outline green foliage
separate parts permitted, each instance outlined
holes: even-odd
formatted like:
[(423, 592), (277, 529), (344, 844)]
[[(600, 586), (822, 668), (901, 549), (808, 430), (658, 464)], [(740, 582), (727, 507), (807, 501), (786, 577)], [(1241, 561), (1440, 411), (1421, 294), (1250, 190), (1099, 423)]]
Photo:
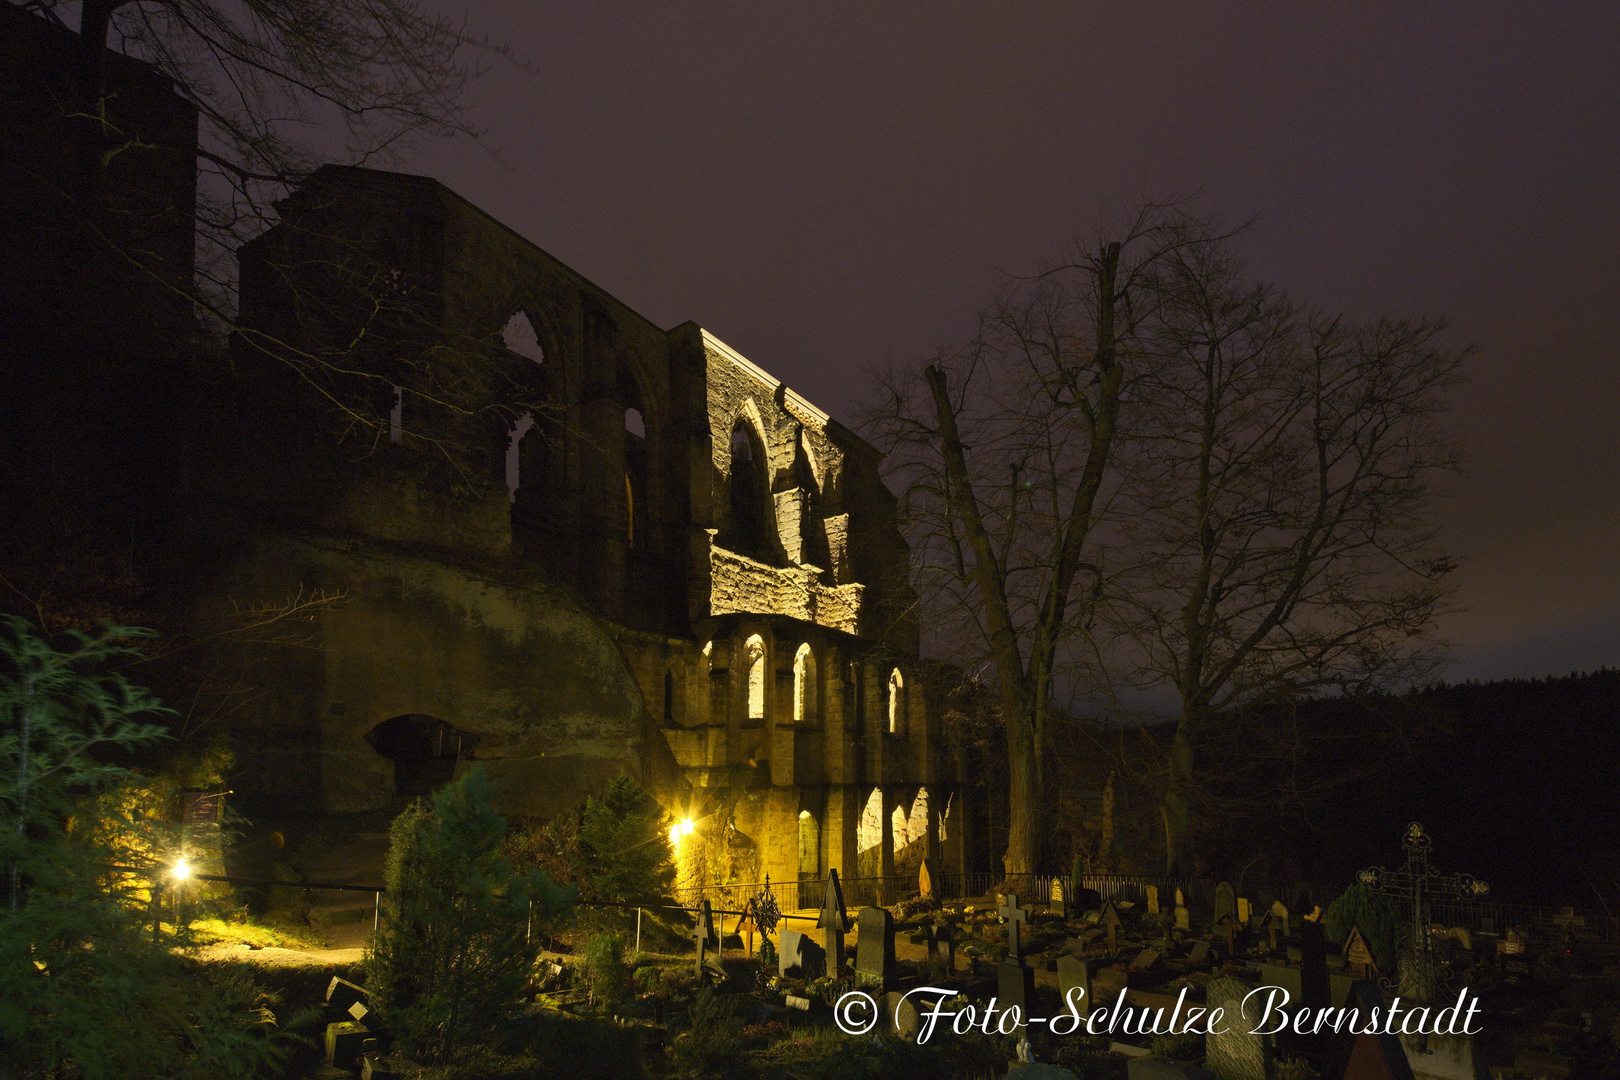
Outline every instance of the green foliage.
[(1399, 932), (1399, 917), (1393, 902), (1358, 882), (1333, 901), (1323, 916), (1324, 930), (1329, 941), (1342, 946), (1352, 926), (1358, 927), (1381, 971), (1394, 972)]
[[(542, 869), (557, 879), (575, 884), (585, 900), (622, 904), (667, 902), (676, 875), (669, 837), (667, 816), (653, 798), (627, 777), (616, 778), (602, 798), (589, 797), (582, 808), (559, 816), (544, 827), (515, 835), (505, 846), (517, 865)], [(587, 908), (581, 912), (582, 919), (593, 928), (625, 929), (634, 923), (634, 911), (610, 908)]]
[(633, 781), (623, 776), (615, 778), (602, 799), (588, 798), (580, 820), (579, 837), (583, 889), (591, 899), (624, 903), (658, 901), (667, 898), (675, 879), (675, 869), (668, 834), (667, 816), (654, 800)]
[(586, 943), (583, 953), (589, 991), (592, 999), (598, 1007), (611, 1016), (622, 1012), (628, 999), (630, 970), (623, 958), (625, 941), (621, 934), (607, 933), (593, 936)]
[(377, 1007), (403, 1052), (433, 1061), (448, 1061), (461, 1049), (516, 1017), (538, 948), (528, 933), (531, 910), (536, 930), (561, 918), (569, 898), (541, 870), (519, 876), (502, 850), (506, 821), (490, 806), (490, 785), (482, 769), (475, 768), (434, 795), (431, 803), (415, 802), (394, 821), (386, 875), (385, 918), (365, 962)]
[(89, 1078), (251, 1076), (272, 1067), (290, 1048), (290, 1038), (257, 1027), (262, 990), (238, 974), (194, 969), (151, 937), (138, 902), (144, 878), (108, 870), (115, 856), (141, 853), (110, 838), (139, 834), (142, 827), (124, 800), (95, 798), (135, 781), (112, 757), (145, 748), (164, 736), (161, 727), (142, 721), (167, 711), (108, 667), (134, 653), (128, 642), (147, 633), (106, 626), (98, 635), (71, 632), (72, 648), (57, 652), (20, 619), (0, 620), (0, 864), (6, 873), (0, 905), (0, 1059), (19, 1076), (69, 1075)]

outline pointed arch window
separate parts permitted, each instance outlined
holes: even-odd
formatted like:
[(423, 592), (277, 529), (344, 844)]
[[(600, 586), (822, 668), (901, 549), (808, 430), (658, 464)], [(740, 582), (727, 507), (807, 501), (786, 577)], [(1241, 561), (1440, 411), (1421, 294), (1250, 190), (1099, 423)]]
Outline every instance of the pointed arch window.
[(814, 653), (807, 642), (799, 647), (794, 660), (794, 684), (793, 717), (796, 724), (820, 719), (817, 677), (817, 665)]
[(906, 700), (904, 678), (899, 668), (895, 668), (891, 673), (887, 686), (888, 708), (888, 730), (890, 734), (901, 735), (906, 734)]
[(739, 419), (733, 429), (729, 444), (729, 499), (730, 521), (727, 546), (740, 553), (762, 561), (768, 558), (770, 532), (768, 522), (769, 500), (767, 470), (763, 447), (747, 422)]

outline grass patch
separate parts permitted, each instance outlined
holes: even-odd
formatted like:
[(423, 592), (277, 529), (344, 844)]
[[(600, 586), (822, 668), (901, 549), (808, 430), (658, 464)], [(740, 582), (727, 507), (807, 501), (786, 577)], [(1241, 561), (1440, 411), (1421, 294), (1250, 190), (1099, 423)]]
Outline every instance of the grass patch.
[(258, 947), (276, 947), (302, 949), (324, 949), (324, 942), (313, 928), (279, 925), (268, 925), (252, 922), (238, 922), (215, 918), (204, 918), (191, 921), (189, 927), (199, 945), (248, 945)]

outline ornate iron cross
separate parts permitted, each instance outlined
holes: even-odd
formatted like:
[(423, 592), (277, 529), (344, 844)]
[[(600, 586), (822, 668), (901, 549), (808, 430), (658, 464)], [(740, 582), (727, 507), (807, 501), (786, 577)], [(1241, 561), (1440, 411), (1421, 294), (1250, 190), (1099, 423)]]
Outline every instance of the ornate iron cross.
[(1379, 866), (1358, 872), (1358, 880), (1374, 892), (1411, 902), (1413, 956), (1410, 972), (1403, 972), (1403, 989), (1426, 1000), (1432, 997), (1438, 975), (1434, 962), (1427, 902), (1428, 896), (1459, 899), (1483, 895), (1489, 891), (1488, 883), (1463, 873), (1444, 873), (1430, 865), (1428, 860), (1432, 842), (1420, 823), (1412, 822), (1408, 826), (1402, 842), (1408, 860), (1404, 869), (1391, 871)]

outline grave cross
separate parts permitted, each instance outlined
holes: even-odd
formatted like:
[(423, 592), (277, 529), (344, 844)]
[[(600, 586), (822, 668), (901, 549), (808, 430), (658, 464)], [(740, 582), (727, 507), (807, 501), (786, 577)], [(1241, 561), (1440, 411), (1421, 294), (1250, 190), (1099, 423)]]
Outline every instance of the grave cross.
[(1021, 962), (1021, 933), (1019, 927), (1021, 923), (1027, 920), (1029, 912), (1018, 907), (1018, 897), (1014, 894), (1008, 894), (1004, 905), (998, 912), (1008, 922), (1007, 941), (1007, 960), (1014, 962)]
[(1113, 903), (1111, 899), (1105, 903), (1101, 913), (1101, 920), (1108, 937), (1108, 947), (1110, 952), (1115, 951), (1118, 947), (1117, 943), (1118, 933), (1123, 924)]
[(695, 924), (692, 933), (696, 948), (696, 972), (700, 983), (703, 978), (706, 960), (706, 950), (710, 948), (718, 948), (720, 943), (714, 925), (711, 905), (709, 899), (703, 899), (697, 909)]
[(1463, 873), (1446, 874), (1429, 865), (1428, 858), (1432, 842), (1419, 822), (1409, 824), (1402, 841), (1408, 859), (1404, 869), (1391, 871), (1379, 866), (1363, 870), (1358, 874), (1358, 880), (1372, 891), (1411, 902), (1412, 937), (1415, 947), (1411, 980), (1403, 979), (1403, 988), (1411, 996), (1430, 1001), (1437, 984), (1429, 922), (1427, 900), (1430, 896), (1458, 899), (1482, 895), (1489, 891), (1488, 883)]
[(824, 930), (824, 945), (833, 973), (842, 975), (844, 964), (843, 936), (850, 926), (843, 901), (837, 870), (829, 870), (822, 908), (818, 914), (816, 928)]

